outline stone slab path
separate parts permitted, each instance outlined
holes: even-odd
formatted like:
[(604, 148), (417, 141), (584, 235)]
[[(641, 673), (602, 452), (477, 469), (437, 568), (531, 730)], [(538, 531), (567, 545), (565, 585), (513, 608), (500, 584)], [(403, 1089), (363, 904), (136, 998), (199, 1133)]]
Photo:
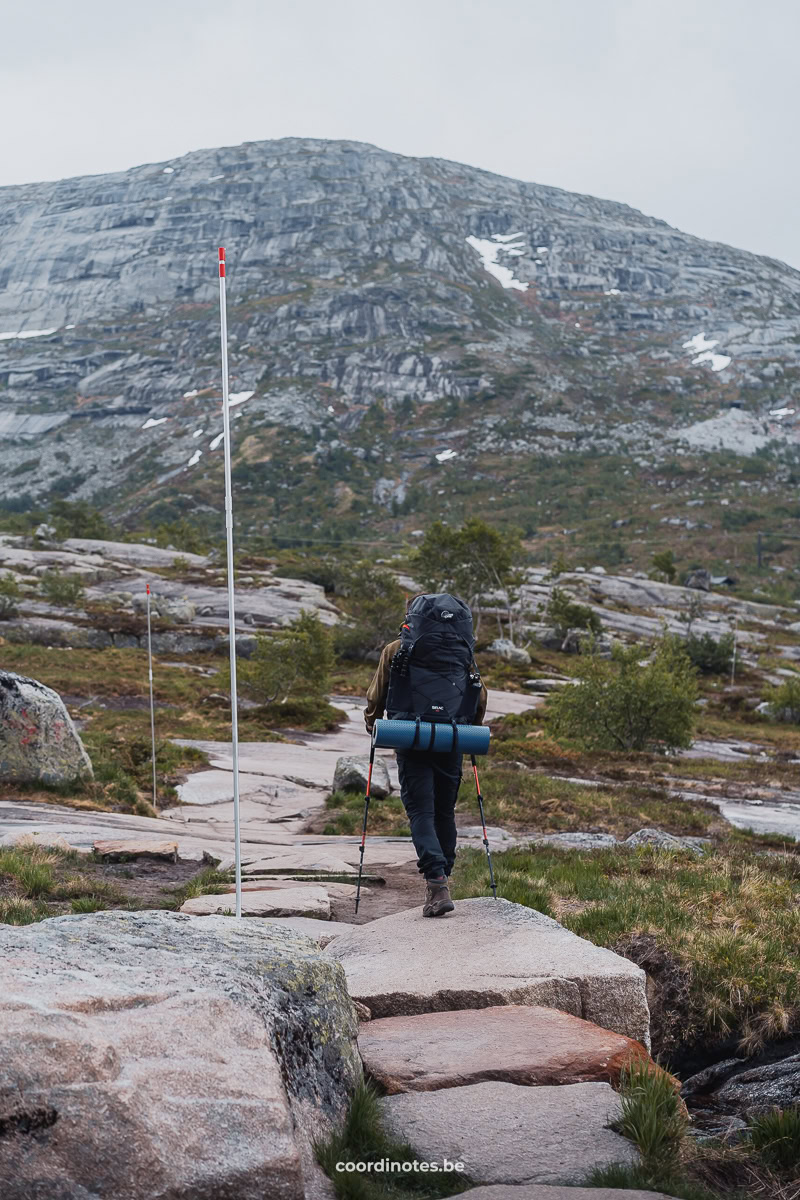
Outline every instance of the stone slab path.
[(422, 1015), (382, 1018), (361, 1024), (358, 1045), (365, 1068), (389, 1095), (408, 1091), (430, 1091), (492, 1080), (535, 1086), (583, 1082), (608, 1082), (617, 1085), (622, 1067), (650, 1058), (640, 1043), (564, 1012), (545, 1007), (513, 1004), (468, 1010), (437, 1012)]
[(410, 1143), (420, 1159), (462, 1161), (467, 1175), (477, 1183), (581, 1183), (592, 1169), (617, 1164), (636, 1165), (640, 1157), (631, 1142), (606, 1127), (621, 1114), (620, 1098), (607, 1083), (597, 1082), (558, 1086), (526, 1087), (504, 1082), (485, 1082), (447, 1090), (446, 1102), (441, 1093), (413, 1092), (385, 1097), (380, 1102), (386, 1124), (395, 1136)]
[(436, 921), (423, 918), (419, 909), (396, 913), (357, 927), (333, 939), (324, 952), (342, 962), (351, 996), (366, 1005), (374, 1017), (409, 1016), (421, 1013), (509, 1004), (542, 1005), (564, 1011), (641, 1042), (649, 1049), (649, 1013), (645, 992), (645, 973), (634, 963), (582, 939), (545, 915), (502, 899), (480, 898), (458, 902), (453, 913)]

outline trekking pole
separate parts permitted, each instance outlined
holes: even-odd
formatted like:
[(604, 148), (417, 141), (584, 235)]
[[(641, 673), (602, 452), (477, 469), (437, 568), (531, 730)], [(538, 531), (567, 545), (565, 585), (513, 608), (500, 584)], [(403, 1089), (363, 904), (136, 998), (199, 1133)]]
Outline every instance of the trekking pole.
[(147, 608), (148, 669), (151, 725), (151, 747), (152, 769), (153, 807), (157, 807), (156, 766), (156, 755), (154, 721), (154, 703), (151, 634), (151, 595), (149, 582), (146, 586)]
[(356, 897), (355, 902), (355, 912), (358, 913), (363, 867), (365, 844), (370, 796), (371, 781), (375, 751), (375, 742), (373, 738), (371, 747), (365, 799), (362, 832), (360, 847), (360, 858)]
[(476, 759), (474, 754), (471, 754), (471, 760), (476, 786), (477, 798), (479, 806), (481, 822), (483, 831), (483, 842), (487, 855), (490, 877), (490, 884), (494, 899), (497, 899), (497, 889), (494, 877), (492, 862), (486, 825), (483, 804), (483, 799), (480, 788)]
[(230, 418), (229, 403), (228, 346), (226, 304), (225, 248), (219, 247), (220, 328), (221, 338), (224, 449), (225, 499), (227, 555), (227, 569), (231, 698), (235, 872), (235, 917), (242, 918), (242, 895), (238, 748), (238, 716), (234, 577)]

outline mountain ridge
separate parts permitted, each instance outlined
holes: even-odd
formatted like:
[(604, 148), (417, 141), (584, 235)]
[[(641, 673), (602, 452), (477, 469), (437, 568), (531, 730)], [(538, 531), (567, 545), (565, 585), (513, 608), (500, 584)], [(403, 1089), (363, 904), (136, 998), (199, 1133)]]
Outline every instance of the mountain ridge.
[(644, 477), (671, 462), (695, 463), (695, 491), (709, 454), (771, 455), (776, 483), (784, 487), (797, 459), (800, 433), (793, 406), (800, 390), (800, 272), (769, 258), (695, 237), (621, 203), (505, 177), (448, 160), (397, 155), (366, 143), (289, 138), (206, 150), (113, 174), (0, 188), (0, 437), (9, 469), (0, 484), (0, 504), (40, 504), (52, 495), (101, 503), (124, 522), (214, 510), (220, 451), (216, 246), (225, 243), (228, 255), (231, 388), (241, 399), (236, 414), (236, 470), (249, 533), (287, 527), (310, 534), (335, 517), (344, 532), (387, 519), (401, 533), (430, 511), (440, 481), (453, 517), (483, 496), (482, 463), (503, 488), (495, 510), (528, 530), (541, 525), (540, 494), (505, 505), (516, 477), (528, 478), (533, 463), (569, 458), (580, 476), (592, 456)]

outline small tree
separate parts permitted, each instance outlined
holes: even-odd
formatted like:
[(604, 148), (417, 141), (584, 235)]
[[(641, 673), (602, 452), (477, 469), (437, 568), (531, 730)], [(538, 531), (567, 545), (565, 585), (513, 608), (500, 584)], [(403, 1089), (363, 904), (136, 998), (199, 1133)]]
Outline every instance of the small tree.
[(678, 638), (665, 634), (649, 661), (640, 661), (645, 651), (638, 645), (626, 648), (615, 644), (610, 661), (591, 654), (577, 661), (575, 667), (578, 681), (553, 696), (548, 705), (548, 718), (555, 736), (576, 741), (588, 749), (631, 751), (653, 748), (667, 750), (691, 745), (697, 687), (695, 672)]
[[(316, 614), (304, 611), (285, 628), (277, 633), (257, 636), (257, 648), (250, 659), (243, 659), (238, 665), (237, 674), (243, 691), (266, 707), (278, 700), (285, 702), (292, 695), (322, 699), (327, 695), (330, 675), (334, 661), (330, 634)], [(226, 668), (219, 674), (230, 687), (230, 668)]]
[(769, 708), (769, 713), (774, 719), (788, 721), (794, 724), (800, 724), (800, 675), (792, 678), (788, 678), (778, 686), (769, 690), (767, 697)]
[(63, 573), (57, 569), (51, 569), (44, 572), (40, 581), (40, 591), (49, 603), (54, 605), (72, 608), (81, 607), (85, 602), (85, 593), (83, 585), (79, 577)]
[(657, 580), (672, 583), (676, 577), (677, 569), (672, 550), (670, 549), (652, 554), (652, 568), (650, 577)]
[(7, 571), (0, 578), (0, 619), (9, 619), (17, 615), (17, 603), (21, 595), (20, 587), (14, 575)]
[(339, 625), (334, 636), (337, 650), (346, 657), (360, 658), (372, 651), (381, 649), (385, 643), (398, 636), (406, 604), (405, 594), (392, 573), (366, 562), (360, 562), (338, 574), (336, 578), (336, 594), (342, 597), (352, 623)]
[(596, 635), (602, 631), (602, 624), (599, 617), (590, 606), (581, 604), (575, 601), (562, 589), (553, 586), (544, 614), (555, 629), (559, 637), (564, 638), (570, 628), (584, 629)]
[(517, 566), (523, 555), (519, 531), (512, 530), (502, 533), (480, 518), (469, 519), (460, 529), (454, 529), (438, 521), (430, 525), (413, 561), (413, 567), (425, 591), (434, 592), (448, 591), (464, 597), (474, 610), (483, 593), (501, 592), (505, 594), (509, 637), (513, 640), (513, 604), (516, 597), (515, 590), (520, 581)]

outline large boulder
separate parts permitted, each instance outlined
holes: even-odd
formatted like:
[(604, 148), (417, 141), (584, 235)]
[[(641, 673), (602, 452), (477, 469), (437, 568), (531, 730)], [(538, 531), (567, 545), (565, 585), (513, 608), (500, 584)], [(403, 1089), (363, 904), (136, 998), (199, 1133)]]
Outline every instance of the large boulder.
[(91, 778), (93, 774), (91, 763), (73, 723), (60, 697), (56, 692), (35, 680), (0, 669), (0, 780), (22, 783), (71, 784), (77, 780)]
[[(369, 768), (369, 756), (343, 755), (337, 759), (333, 781), (333, 790), (365, 792)], [(374, 760), (370, 792), (371, 796), (379, 799), (387, 796), (392, 790), (387, 764), (383, 758), (376, 756)]]
[(388, 1096), (380, 1100), (383, 1115), (391, 1134), (410, 1143), (420, 1160), (462, 1162), (464, 1173), (476, 1183), (581, 1183), (593, 1168), (622, 1164), (635, 1166), (640, 1158), (633, 1144), (607, 1127), (622, 1114), (619, 1098), (608, 1084), (599, 1082), (554, 1086), (530, 1087), (501, 1082), (486, 1082), (448, 1089), (446, 1093), (414, 1092)]
[(707, 592), (711, 590), (711, 575), (706, 569), (700, 568), (696, 568), (689, 573), (685, 579), (684, 584), (686, 588), (705, 591)]
[(311, 940), (267, 922), (155, 912), (106, 912), (57, 918), (22, 928), (0, 926), (0, 957), (5, 961), (0, 1017), (0, 1163), (3, 1200), (86, 1200), (99, 1196), (133, 1200), (180, 1196), (200, 1200), (299, 1200), (322, 1191), (310, 1141), (341, 1121), (361, 1069), (356, 1047), (357, 1021), (339, 965), (322, 957)]
[(800, 1102), (800, 1054), (795, 1054), (774, 1062), (759, 1065), (749, 1070), (742, 1071), (725, 1082), (713, 1095), (714, 1103), (724, 1111), (731, 1111), (753, 1115), (767, 1112), (776, 1107), (783, 1109), (797, 1106)]
[(540, 1005), (561, 1010), (641, 1042), (649, 1049), (649, 1013), (645, 992), (645, 974), (635, 963), (582, 939), (552, 919), (532, 909), (500, 899), (480, 898), (457, 902), (454, 913), (437, 921), (426, 920), (417, 908), (381, 918), (334, 938), (323, 952), (338, 959), (344, 967), (351, 996), (367, 1006), (374, 1018), (509, 1004)]
[(488, 651), (493, 653), (504, 660), (515, 665), (530, 665), (531, 661), (531, 657), (529, 653), (526, 649), (516, 646), (510, 639), (504, 638), (496, 638), (488, 647)]
[(623, 1068), (640, 1061), (654, 1072), (661, 1073), (640, 1043), (558, 1010), (537, 1006), (510, 1005), (372, 1020), (360, 1029), (359, 1048), (366, 1069), (388, 1095), (408, 1091), (430, 1091), (492, 1080), (535, 1086), (601, 1081), (617, 1085)]

